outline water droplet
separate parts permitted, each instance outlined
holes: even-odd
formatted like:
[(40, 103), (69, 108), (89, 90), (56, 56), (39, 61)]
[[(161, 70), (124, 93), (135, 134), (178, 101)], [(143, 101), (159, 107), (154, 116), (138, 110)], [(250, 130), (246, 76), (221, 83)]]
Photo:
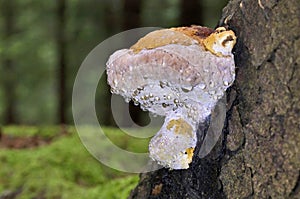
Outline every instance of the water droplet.
[(174, 99), (174, 103), (177, 104), (179, 103), (179, 100), (178, 99)]
[(133, 96), (137, 96), (140, 92), (139, 90), (135, 90), (133, 93)]
[(169, 104), (164, 103), (162, 103), (162, 107), (165, 108), (170, 105), (167, 105)]
[(126, 97), (125, 100), (126, 103), (129, 103), (131, 99)]
[(157, 95), (154, 99), (155, 101), (159, 101), (160, 99)]
[(159, 86), (162, 88), (166, 87), (167, 84), (165, 82), (161, 81), (159, 81)]
[(210, 81), (209, 85), (210, 87), (214, 87), (214, 85), (215, 85), (213, 81)]
[(115, 85), (115, 87), (118, 83), (119, 82), (115, 79), (114, 78), (113, 82)]
[(202, 88), (202, 90), (206, 88), (206, 85), (203, 83), (201, 83), (198, 85), (201, 90)]
[(144, 90), (144, 87), (138, 87), (137, 90), (139, 91)]
[(181, 87), (182, 91), (186, 93), (191, 91), (192, 89), (193, 91), (193, 86), (183, 86)]
[(132, 98), (133, 102), (137, 102), (139, 100), (135, 97)]
[(110, 90), (110, 91), (112, 94), (116, 93), (116, 90), (115, 89), (111, 87)]
[(226, 86), (230, 85), (229, 84), (229, 82), (225, 80), (224, 82), (223, 80), (223, 84)]
[(197, 116), (195, 115), (197, 114), (193, 115), (192, 119), (195, 121), (197, 121)]
[(191, 82), (192, 80), (190, 77), (186, 79), (186, 81)]
[(148, 75), (144, 75), (143, 77), (144, 79), (148, 79), (150, 77)]
[(211, 90), (210, 89), (209, 94), (213, 95), (217, 92), (215, 90)]

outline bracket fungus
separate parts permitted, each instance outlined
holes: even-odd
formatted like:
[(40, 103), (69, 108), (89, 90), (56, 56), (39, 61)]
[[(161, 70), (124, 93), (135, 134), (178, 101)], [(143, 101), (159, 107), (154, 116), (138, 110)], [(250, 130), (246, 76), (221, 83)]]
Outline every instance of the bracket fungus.
[(163, 166), (173, 169), (187, 169), (192, 160), (197, 141), (197, 128), (199, 123), (204, 122), (205, 118), (210, 115), (217, 102), (224, 94), (227, 88), (232, 85), (235, 78), (235, 67), (233, 55), (231, 52), (236, 41), (236, 37), (233, 31), (220, 27), (215, 30), (209, 28), (198, 26), (192, 26), (190, 27), (182, 27), (158, 30), (148, 34), (128, 49), (119, 50), (112, 54), (107, 62), (107, 66), (108, 82), (111, 87), (112, 93), (122, 95), (128, 103), (131, 100), (142, 108), (156, 115), (165, 116), (165, 120), (163, 126), (151, 140), (149, 146), (150, 157)]

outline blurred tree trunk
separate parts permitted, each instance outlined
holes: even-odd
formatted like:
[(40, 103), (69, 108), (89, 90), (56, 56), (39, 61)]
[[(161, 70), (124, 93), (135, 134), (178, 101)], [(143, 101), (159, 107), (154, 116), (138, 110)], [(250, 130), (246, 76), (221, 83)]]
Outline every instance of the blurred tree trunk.
[[(5, 100), (4, 99), (5, 103), (4, 118), (6, 124), (11, 124), (16, 122), (15, 114), (16, 100), (16, 95), (15, 91), (16, 87), (16, 76), (14, 68), (14, 62), (12, 58), (11, 52), (9, 52), (5, 51), (5, 55), (2, 60), (3, 64), (3, 68), (2, 81)], [(15, 12), (14, 1), (12, 0), (10, 1), (6, 1), (2, 2), (2, 8), (1, 10), (4, 21), (4, 41), (6, 45), (5, 50), (9, 50), (10, 44), (15, 30), (14, 25), (15, 27)]]
[[(123, 30), (127, 30), (141, 27), (141, 19), (142, 1), (140, 0), (124, 0), (123, 13), (123, 19), (122, 28)], [(130, 115), (133, 121), (138, 124), (143, 125), (148, 122), (147, 121), (147, 113), (143, 112), (140, 108), (139, 106), (135, 106), (132, 101), (129, 103), (129, 107)]]
[(122, 26), (124, 30), (132, 29), (133, 28), (137, 28), (141, 26), (141, 6), (142, 1), (140, 0), (124, 0), (123, 15), (123, 24)]
[[(238, 41), (234, 50), (237, 72), (237, 76), (234, 85), (227, 91), (227, 117), (221, 138), (213, 150), (207, 157), (200, 159), (195, 156), (188, 170), (173, 170), (163, 169), (149, 173), (141, 174), (140, 182), (128, 198), (188, 198), (192, 199), (207, 198), (300, 198), (300, 108), (300, 0), (278, 0), (274, 1), (254, 0), (243, 1), (237, 0), (232, 0), (225, 8), (219, 25), (226, 25), (236, 33)], [(205, 131), (206, 124), (200, 131)], [(196, 147), (195, 155), (200, 148)]]
[[(116, 126), (114, 119), (111, 112), (111, 98), (112, 94), (111, 94), (109, 85), (107, 83), (107, 76), (105, 72), (104, 74), (100, 80), (99, 84), (103, 87), (98, 89), (97, 88), (97, 92), (101, 92), (101, 94), (96, 95), (96, 110), (101, 110), (101, 112), (98, 116), (98, 121), (99, 121), (101, 125), (110, 126)], [(106, 34), (105, 35), (107, 38), (120, 31), (122, 24), (121, 26), (120, 16), (118, 16), (122, 14), (116, 12), (113, 8), (113, 6), (114, 2), (109, 0), (105, 0), (101, 2), (101, 6), (102, 6), (105, 14), (103, 19), (104, 21), (104, 28), (100, 26), (99, 25), (99, 18), (96, 18), (95, 23), (99, 33), (103, 32), (105, 30)]]
[(64, 0), (57, 0), (57, 25), (56, 30), (57, 52), (57, 64), (58, 70), (57, 68), (58, 85), (57, 89), (58, 95), (58, 121), (61, 125), (62, 124), (66, 123), (66, 80), (67, 77), (66, 72), (66, 40), (65, 36), (66, 16), (66, 1)]
[(180, 13), (180, 23), (182, 26), (199, 25), (203, 24), (203, 18), (202, 13), (203, 8), (200, 0), (181, 0), (180, 3), (181, 12)]

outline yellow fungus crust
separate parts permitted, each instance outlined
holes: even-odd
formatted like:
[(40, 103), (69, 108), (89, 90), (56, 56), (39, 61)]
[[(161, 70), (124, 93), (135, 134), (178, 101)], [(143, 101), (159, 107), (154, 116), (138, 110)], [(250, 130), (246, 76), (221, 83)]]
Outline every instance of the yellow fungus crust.
[(189, 163), (192, 162), (193, 152), (194, 152), (194, 148), (190, 148), (186, 149), (186, 152), (188, 156), (188, 161)]
[(236, 37), (233, 31), (229, 30), (227, 30), (223, 27), (218, 27), (215, 32), (209, 35), (203, 42), (205, 48), (214, 54), (218, 56), (224, 56), (224, 51), (228, 51), (229, 54), (236, 42)]
[(169, 130), (173, 128), (174, 126), (175, 130), (174, 128), (174, 133), (179, 134), (187, 134), (191, 136), (192, 136), (192, 133), (193, 129), (191, 125), (187, 123), (184, 119), (180, 118), (178, 119), (176, 119), (170, 120), (167, 126), (168, 131)]

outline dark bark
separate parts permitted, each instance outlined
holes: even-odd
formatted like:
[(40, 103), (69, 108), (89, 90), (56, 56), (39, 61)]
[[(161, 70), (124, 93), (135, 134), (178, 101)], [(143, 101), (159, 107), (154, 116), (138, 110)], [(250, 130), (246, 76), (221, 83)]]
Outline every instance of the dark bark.
[[(130, 198), (277, 198), (300, 198), (300, 146), (300, 63), (300, 0), (276, 0), (272, 1), (256, 0), (243, 1), (239, 0), (232, 0), (223, 11), (223, 15), (219, 25), (224, 25), (235, 31), (238, 41), (234, 51), (237, 70), (237, 75), (234, 85), (227, 92), (228, 108), (223, 134), (213, 151), (206, 158), (200, 159), (195, 156), (189, 169), (180, 171), (171, 171), (164, 169), (150, 173), (141, 174), (140, 184), (132, 191)], [(205, 128), (198, 129), (205, 132)]]
[(57, 49), (57, 63), (58, 71), (57, 69), (58, 83), (58, 115), (58, 122), (61, 124), (65, 124), (66, 122), (66, 77), (66, 40), (65, 36), (66, 16), (66, 1), (64, 0), (57, 0), (57, 27), (56, 31)]
[(180, 13), (180, 24), (183, 26), (189, 26), (195, 24), (203, 24), (203, 18), (202, 14), (203, 9), (200, 1), (198, 0), (181, 0), (180, 3), (181, 12)]
[[(14, 66), (14, 62), (11, 57), (11, 56), (8, 52), (4, 57), (2, 61), (3, 65), (3, 71), (4, 71), (2, 79), (3, 84), (3, 88), (5, 99), (5, 105), (4, 116), (5, 124), (11, 124), (16, 122), (15, 114), (16, 94), (15, 95), (16, 84), (15, 80), (16, 76)], [(15, 21), (14, 2), (13, 0), (11, 1), (4, 1), (2, 7), (2, 13), (4, 20), (4, 41), (7, 45), (5, 49), (9, 49), (9, 43), (11, 42), (15, 29)]]

